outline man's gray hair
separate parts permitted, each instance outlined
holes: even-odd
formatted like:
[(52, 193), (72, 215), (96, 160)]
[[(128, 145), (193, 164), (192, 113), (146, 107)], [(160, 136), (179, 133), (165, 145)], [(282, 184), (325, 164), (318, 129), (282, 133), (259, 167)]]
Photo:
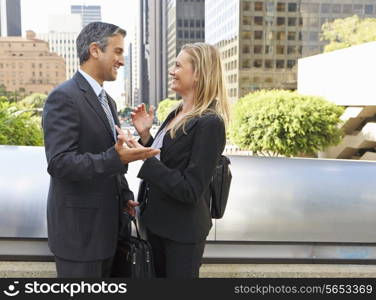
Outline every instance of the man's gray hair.
[(104, 52), (108, 44), (108, 38), (119, 34), (125, 37), (126, 35), (126, 31), (118, 26), (112, 24), (100, 22), (92, 22), (85, 26), (80, 33), (77, 38), (76, 42), (77, 52), (79, 59), (80, 65), (81, 65), (90, 58), (89, 48), (90, 44), (94, 42), (98, 44), (99, 48)]

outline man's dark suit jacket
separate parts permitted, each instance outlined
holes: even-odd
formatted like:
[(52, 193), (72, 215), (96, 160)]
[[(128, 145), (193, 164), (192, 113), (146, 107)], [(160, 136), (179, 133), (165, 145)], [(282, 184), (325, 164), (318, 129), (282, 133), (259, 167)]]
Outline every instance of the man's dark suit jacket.
[[(154, 157), (146, 160), (139, 171), (138, 177), (144, 180), (139, 193), (143, 193), (146, 182), (149, 189), (147, 205), (142, 215), (143, 221), (148, 229), (159, 236), (183, 243), (195, 243), (205, 240), (212, 225), (209, 203), (210, 199), (209, 190), (209, 184), (220, 156), (224, 149), (226, 141), (224, 123), (216, 114), (208, 114), (191, 120), (185, 125), (185, 134), (182, 129), (177, 131), (176, 137), (172, 140), (168, 130), (164, 138), (160, 156), (160, 161)], [(174, 116), (176, 112), (172, 112), (161, 126), (160, 131)], [(154, 141), (151, 139), (146, 146), (150, 145)]]
[[(50, 249), (54, 255), (65, 259), (77, 261), (89, 261), (106, 259), (114, 255), (117, 243), (119, 223), (119, 217), (122, 207), (122, 201), (133, 199), (133, 195), (124, 177), (128, 167), (121, 162), (117, 153), (114, 148), (115, 141), (107, 118), (99, 101), (91, 86), (78, 71), (72, 79), (65, 82), (52, 91), (45, 104), (43, 115), (43, 124), (46, 156), (48, 163), (48, 172), (51, 176), (47, 207), (48, 241)], [(115, 102), (107, 95), (115, 123), (119, 126), (119, 121), (116, 114)]]

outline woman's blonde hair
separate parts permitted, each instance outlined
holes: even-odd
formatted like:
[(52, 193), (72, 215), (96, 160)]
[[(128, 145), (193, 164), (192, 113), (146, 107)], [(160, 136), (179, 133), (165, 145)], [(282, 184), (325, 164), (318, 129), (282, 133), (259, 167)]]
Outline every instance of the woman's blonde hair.
[[(214, 46), (204, 43), (185, 44), (181, 50), (187, 53), (189, 56), (197, 82), (194, 99), (193, 108), (186, 116), (171, 128), (171, 137), (174, 138), (178, 129), (182, 127), (184, 132), (185, 124), (191, 119), (207, 113), (213, 113), (222, 118), (226, 127), (229, 121), (229, 106), (220, 53)], [(177, 113), (182, 107), (183, 103), (181, 103), (176, 110)]]

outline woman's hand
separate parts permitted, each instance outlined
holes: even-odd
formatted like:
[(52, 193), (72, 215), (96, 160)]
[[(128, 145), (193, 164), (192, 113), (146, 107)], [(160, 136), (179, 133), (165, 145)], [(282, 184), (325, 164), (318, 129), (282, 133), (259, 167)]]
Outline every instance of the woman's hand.
[(115, 126), (116, 130), (118, 134), (118, 143), (120, 144), (124, 144), (124, 143), (130, 148), (137, 148), (144, 149), (145, 147), (138, 143), (133, 137), (129, 130), (126, 131), (128, 132), (125, 132), (120, 128), (116, 125)]
[(146, 110), (145, 104), (141, 104), (136, 107), (131, 114), (132, 121), (135, 128), (140, 136), (141, 140), (143, 144), (146, 144), (150, 138), (150, 130), (152, 126), (154, 118), (154, 107), (151, 105), (148, 112)]

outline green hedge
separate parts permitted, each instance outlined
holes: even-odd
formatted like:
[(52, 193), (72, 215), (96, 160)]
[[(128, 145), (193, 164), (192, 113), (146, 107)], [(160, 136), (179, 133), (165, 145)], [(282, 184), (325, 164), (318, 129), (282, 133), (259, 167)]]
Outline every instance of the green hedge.
[(296, 92), (281, 90), (262, 90), (247, 95), (236, 102), (233, 107), (232, 120), (229, 131), (231, 141), (243, 149), (253, 151), (257, 154), (280, 155), (290, 156), (305, 155), (311, 155), (332, 145), (338, 144), (342, 137), (342, 133), (338, 126), (343, 108), (331, 103), (320, 97), (300, 95)]

